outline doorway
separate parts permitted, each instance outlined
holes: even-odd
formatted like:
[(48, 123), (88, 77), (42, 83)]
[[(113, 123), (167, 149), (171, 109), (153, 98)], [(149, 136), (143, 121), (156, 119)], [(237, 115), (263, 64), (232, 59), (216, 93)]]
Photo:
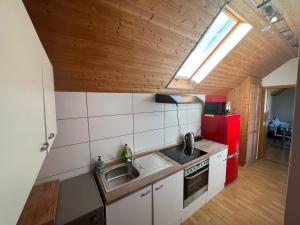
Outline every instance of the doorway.
[(293, 116), (294, 108), (295, 88), (293, 87), (287, 88), (278, 87), (274, 88), (269, 88), (265, 90), (265, 118), (264, 125), (265, 123), (264, 142), (264, 149), (262, 153), (262, 158), (270, 161), (284, 165), (289, 165), (289, 158), (290, 154), (291, 142), (293, 134)]

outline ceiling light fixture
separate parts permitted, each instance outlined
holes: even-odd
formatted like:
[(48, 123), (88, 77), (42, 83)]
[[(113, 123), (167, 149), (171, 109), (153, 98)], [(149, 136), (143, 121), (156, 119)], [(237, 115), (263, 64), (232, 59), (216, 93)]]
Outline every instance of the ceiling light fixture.
[(263, 2), (257, 5), (257, 8), (261, 8), (262, 7), (272, 1), (270, 0), (263, 0)]
[(278, 31), (281, 33), (291, 32), (290, 28), (286, 27), (288, 28), (284, 28)]
[(253, 27), (249, 24), (244, 23), (240, 23), (228, 36), (206, 61), (196, 72), (192, 78), (193, 82), (200, 83), (215, 67), (241, 40), (252, 28)]
[(279, 22), (283, 20), (283, 17), (279, 15), (276, 15), (271, 17), (270, 24), (274, 24)]
[(299, 42), (297, 41), (293, 43), (292, 46), (294, 48), (299, 48)]
[(271, 23), (272, 24), (277, 22), (279, 18), (275, 15), (273, 16), (272, 16), (270, 21)]
[(261, 32), (266, 32), (270, 30), (271, 28), (270, 24), (269, 26), (265, 27), (261, 29)]
[[(261, 27), (261, 32), (266, 32), (272, 30), (270, 29), (274, 29), (274, 31), (279, 33), (283, 39), (287, 40), (289, 43), (293, 48), (297, 48), (297, 46), (299, 46), (297, 37), (292, 30), (288, 27), (288, 23), (287, 22), (276, 5), (275, 3), (274, 3), (270, 0), (261, 0), (262, 2), (258, 4), (257, 5), (257, 0), (252, 0), (253, 4), (259, 9), (262, 11), (268, 22), (267, 26), (262, 28)], [(277, 25), (277, 23), (281, 22), (282, 20), (283, 22)]]

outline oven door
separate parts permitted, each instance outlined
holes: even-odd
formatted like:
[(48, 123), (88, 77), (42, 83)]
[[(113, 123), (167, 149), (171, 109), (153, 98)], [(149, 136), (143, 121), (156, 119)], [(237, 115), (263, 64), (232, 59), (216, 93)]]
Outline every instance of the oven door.
[(188, 176), (184, 177), (184, 208), (208, 190), (208, 179), (209, 169), (208, 165), (197, 171), (196, 171)]

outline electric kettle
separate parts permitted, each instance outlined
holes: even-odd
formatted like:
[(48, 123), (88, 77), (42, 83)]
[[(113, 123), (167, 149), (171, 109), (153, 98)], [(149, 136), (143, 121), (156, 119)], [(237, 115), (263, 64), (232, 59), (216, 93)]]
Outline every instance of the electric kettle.
[(184, 150), (186, 155), (192, 155), (194, 151), (194, 147), (195, 143), (194, 138), (194, 133), (192, 132), (188, 132), (190, 133), (185, 134), (184, 138), (184, 142), (185, 148)]

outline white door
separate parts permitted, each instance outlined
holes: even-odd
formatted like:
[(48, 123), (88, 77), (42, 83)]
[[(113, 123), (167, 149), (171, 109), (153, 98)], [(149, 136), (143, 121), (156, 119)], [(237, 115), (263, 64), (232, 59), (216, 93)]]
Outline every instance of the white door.
[(164, 179), (154, 184), (153, 185), (153, 209), (154, 225), (174, 225), (181, 224), (181, 219), (183, 207), (183, 171), (181, 171)]
[(227, 153), (227, 149), (224, 150), (214, 155), (212, 155), (209, 159), (209, 175), (208, 194), (208, 199), (212, 198), (219, 192), (224, 188), (226, 176), (226, 171)]
[(109, 225), (152, 225), (152, 186), (149, 186), (124, 198), (114, 203), (107, 205), (106, 210), (106, 224)]
[(0, 178), (1, 182), (0, 189), (0, 224), (11, 225), (16, 224), (20, 214), (37, 176), (46, 154), (40, 150), (44, 143), (45, 139), (44, 107), (43, 98), (43, 90), (41, 66), (41, 51), (42, 47), (37, 35), (23, 4), (21, 0), (2, 0), (0, 3), (0, 25), (1, 29), (0, 40), (0, 130)]
[(53, 68), (49, 59), (45, 52), (43, 50), (42, 55), (42, 72), (43, 76), (44, 98), (45, 115), (46, 131), (46, 140), (49, 144), (48, 151), (51, 147), (53, 143), (57, 133), (56, 114), (55, 100), (54, 85), (53, 72)]

